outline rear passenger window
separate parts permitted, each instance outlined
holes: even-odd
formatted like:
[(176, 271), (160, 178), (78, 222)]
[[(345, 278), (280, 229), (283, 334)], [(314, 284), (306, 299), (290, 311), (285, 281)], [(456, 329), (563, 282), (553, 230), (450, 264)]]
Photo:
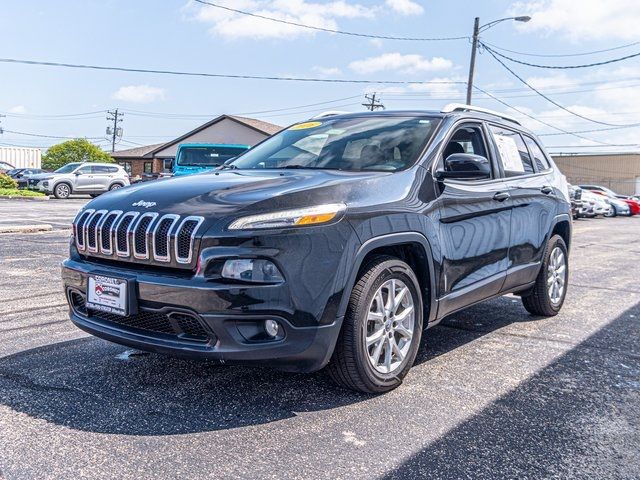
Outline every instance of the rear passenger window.
[(108, 173), (117, 173), (119, 171), (118, 167), (106, 167)]
[(526, 145), (522, 137), (519, 133), (491, 125), (490, 129), (494, 138), (505, 173), (505, 177), (510, 177), (535, 173), (532, 160), (530, 156)]
[(103, 166), (93, 166), (92, 168), (92, 172), (95, 174), (101, 174), (108, 173), (109, 171), (109, 167)]
[(539, 146), (531, 137), (525, 136), (524, 138), (527, 145), (530, 153), (536, 165), (538, 171), (543, 171), (551, 168), (549, 163), (545, 155), (542, 150)]

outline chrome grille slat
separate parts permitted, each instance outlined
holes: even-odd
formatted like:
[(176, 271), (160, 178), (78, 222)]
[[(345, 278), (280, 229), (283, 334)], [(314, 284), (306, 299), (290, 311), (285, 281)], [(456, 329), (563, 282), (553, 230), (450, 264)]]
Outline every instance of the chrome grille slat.
[(107, 212), (107, 210), (99, 210), (95, 212), (85, 224), (87, 228), (83, 228), (86, 233), (86, 251), (93, 253), (98, 253), (98, 226), (103, 217)]
[(133, 256), (137, 259), (150, 259), (149, 250), (149, 233), (153, 224), (155, 219), (158, 217), (159, 213), (143, 213), (139, 218), (133, 229), (131, 234), (133, 247)]
[(154, 260), (161, 262), (170, 262), (171, 258), (171, 231), (181, 217), (179, 215), (169, 214), (161, 217), (158, 221), (152, 233), (152, 247)]
[(116, 246), (116, 255), (120, 257), (130, 257), (129, 239), (129, 235), (137, 217), (139, 216), (139, 212), (128, 212), (123, 214), (117, 224), (114, 230), (114, 235)]
[(76, 248), (80, 251), (84, 251), (86, 247), (85, 237), (84, 232), (84, 227), (86, 223), (89, 218), (95, 211), (94, 209), (88, 209), (78, 213), (73, 223), (74, 235), (75, 236)]
[[(192, 216), (188, 216), (183, 219), (176, 231), (174, 246), (176, 262), (184, 264), (190, 264), (193, 256), (193, 247), (196, 233), (200, 226), (204, 221), (204, 217)], [(183, 244), (188, 244), (188, 247), (187, 247)], [(181, 247), (181, 241), (183, 245)]]
[(114, 239), (114, 231), (113, 227), (117, 224), (118, 219), (123, 212), (119, 210), (109, 212), (105, 215), (99, 227), (99, 237), (100, 253), (107, 255), (112, 255), (114, 251), (113, 245)]
[(161, 215), (154, 212), (145, 212), (114, 210), (102, 210), (88, 209), (79, 212), (73, 222), (73, 232), (75, 244), (78, 251), (85, 255), (112, 257), (118, 257), (124, 260), (129, 259), (143, 260), (167, 264), (173, 262), (185, 266), (190, 265), (194, 261), (197, 234), (204, 221), (204, 217), (196, 216), (182, 217), (176, 214)]

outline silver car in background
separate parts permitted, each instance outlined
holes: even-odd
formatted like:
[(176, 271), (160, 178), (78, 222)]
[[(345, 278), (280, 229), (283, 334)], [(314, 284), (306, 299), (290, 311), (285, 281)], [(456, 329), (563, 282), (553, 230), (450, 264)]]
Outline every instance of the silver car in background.
[(129, 176), (121, 165), (107, 163), (70, 163), (53, 172), (32, 176), (28, 180), (28, 189), (44, 192), (49, 195), (53, 194), (57, 199), (66, 199), (72, 194), (88, 194), (92, 196), (97, 196), (103, 193), (130, 185)]

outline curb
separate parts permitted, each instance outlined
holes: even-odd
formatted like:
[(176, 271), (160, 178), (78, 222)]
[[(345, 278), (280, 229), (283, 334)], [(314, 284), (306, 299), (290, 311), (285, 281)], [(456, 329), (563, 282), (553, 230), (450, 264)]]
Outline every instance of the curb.
[(53, 230), (53, 226), (49, 224), (43, 224), (39, 225), (16, 225), (0, 226), (0, 234), (13, 233), (28, 233), (47, 232)]
[(50, 199), (49, 196), (40, 196), (30, 197), (20, 196), (4, 195), (0, 195), (0, 199), (13, 200), (39, 201), (47, 201)]

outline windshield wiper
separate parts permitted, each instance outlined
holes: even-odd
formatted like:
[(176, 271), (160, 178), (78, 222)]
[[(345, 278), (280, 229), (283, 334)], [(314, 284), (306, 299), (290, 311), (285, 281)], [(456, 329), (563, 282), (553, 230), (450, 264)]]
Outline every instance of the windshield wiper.
[(240, 168), (233, 164), (223, 164), (216, 169), (219, 170), (228, 170), (226, 169), (233, 170)]

